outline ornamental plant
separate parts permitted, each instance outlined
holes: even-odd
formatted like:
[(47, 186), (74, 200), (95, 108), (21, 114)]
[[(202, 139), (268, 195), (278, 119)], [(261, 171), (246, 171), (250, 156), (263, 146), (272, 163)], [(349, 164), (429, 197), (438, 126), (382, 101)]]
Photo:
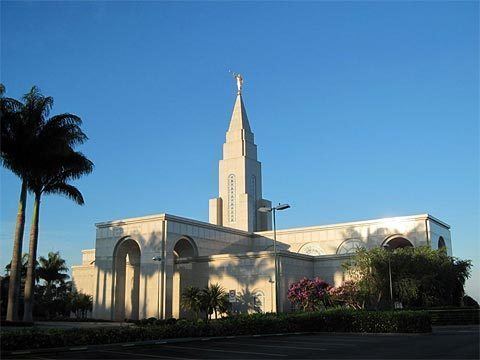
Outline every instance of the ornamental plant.
[(364, 309), (364, 301), (360, 293), (358, 285), (353, 281), (349, 280), (349, 281), (344, 282), (341, 286), (331, 289), (330, 293), (332, 302), (348, 308), (357, 309)]
[(309, 279), (305, 277), (297, 282), (293, 283), (289, 286), (288, 294), (287, 296), (291, 303), (298, 309), (304, 311), (317, 311), (332, 305), (330, 294), (333, 288), (332, 286), (323, 280), (317, 277), (313, 279)]

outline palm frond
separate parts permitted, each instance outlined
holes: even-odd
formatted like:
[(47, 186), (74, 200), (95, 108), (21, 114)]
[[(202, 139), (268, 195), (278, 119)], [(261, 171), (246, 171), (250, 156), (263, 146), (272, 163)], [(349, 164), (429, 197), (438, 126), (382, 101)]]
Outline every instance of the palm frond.
[(44, 193), (53, 194), (57, 194), (62, 195), (72, 200), (77, 203), (77, 204), (82, 205), (84, 204), (84, 200), (83, 196), (79, 190), (74, 186), (66, 183), (55, 183), (47, 189), (44, 190)]

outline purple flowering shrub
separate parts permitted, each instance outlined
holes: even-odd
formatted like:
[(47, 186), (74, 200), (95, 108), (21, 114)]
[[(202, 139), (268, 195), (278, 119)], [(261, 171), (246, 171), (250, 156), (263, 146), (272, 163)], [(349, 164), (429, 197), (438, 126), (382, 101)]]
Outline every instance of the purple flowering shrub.
[(358, 285), (353, 281), (349, 280), (349, 281), (344, 282), (341, 286), (331, 289), (330, 294), (333, 302), (349, 308), (358, 309), (364, 309), (364, 301), (362, 301), (362, 297)]
[(317, 277), (313, 279), (304, 278), (290, 285), (287, 296), (289, 300), (295, 307), (297, 309), (305, 311), (317, 311), (332, 305), (331, 297), (330, 294), (334, 288), (330, 284)]

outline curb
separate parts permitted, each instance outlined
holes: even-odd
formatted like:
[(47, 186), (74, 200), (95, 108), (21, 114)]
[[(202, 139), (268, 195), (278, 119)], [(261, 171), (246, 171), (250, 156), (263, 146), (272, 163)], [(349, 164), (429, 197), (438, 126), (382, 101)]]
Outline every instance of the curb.
[(160, 345), (174, 343), (183, 343), (197, 341), (205, 341), (231, 339), (242, 338), (251, 338), (268, 337), (281, 336), (304, 335), (315, 335), (313, 334), (330, 336), (341, 335), (358, 335), (367, 336), (371, 335), (380, 336), (422, 336), (431, 335), (433, 332), (427, 333), (375, 333), (353, 332), (295, 332), (291, 333), (280, 333), (264, 334), (242, 335), (227, 336), (207, 337), (195, 337), (181, 338), (161, 339), (149, 340), (126, 343), (116, 343), (92, 345), (80, 346), (71, 346), (51, 348), (45, 348), (26, 350), (15, 350), (2, 352), (2, 356), (9, 355), (29, 355), (45, 353), (73, 352), (97, 350), (101, 350), (120, 347), (121, 348), (128, 348), (146, 345)]

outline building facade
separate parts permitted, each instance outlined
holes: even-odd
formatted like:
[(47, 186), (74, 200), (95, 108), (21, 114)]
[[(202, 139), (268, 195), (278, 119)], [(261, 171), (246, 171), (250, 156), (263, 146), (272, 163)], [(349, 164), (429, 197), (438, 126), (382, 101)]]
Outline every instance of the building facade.
[[(338, 287), (345, 279), (341, 264), (352, 256), (358, 247), (371, 248), (388, 244), (393, 248), (412, 246), (444, 247), (450, 255), (452, 252), (450, 226), (428, 214), (308, 227), (277, 230), (277, 277), (275, 272), (271, 213), (258, 212), (259, 207), (271, 207), (271, 202), (263, 198), (261, 164), (257, 158), (257, 151), (239, 86), (223, 150), (223, 157), (219, 164), (219, 197), (209, 200), (209, 223), (167, 214), (163, 214), (97, 223), (95, 249), (84, 250), (82, 265), (72, 266), (72, 278), (77, 289), (94, 297), (93, 317), (112, 320), (181, 317), (186, 315), (180, 307), (180, 296), (184, 288), (191, 285), (202, 287), (210, 283), (219, 283), (227, 290), (235, 290), (237, 300), (233, 305), (234, 309), (243, 312), (289, 311), (290, 305), (286, 297), (289, 284), (304, 277), (320, 277)], [(275, 292), (275, 282), (279, 288)]]

